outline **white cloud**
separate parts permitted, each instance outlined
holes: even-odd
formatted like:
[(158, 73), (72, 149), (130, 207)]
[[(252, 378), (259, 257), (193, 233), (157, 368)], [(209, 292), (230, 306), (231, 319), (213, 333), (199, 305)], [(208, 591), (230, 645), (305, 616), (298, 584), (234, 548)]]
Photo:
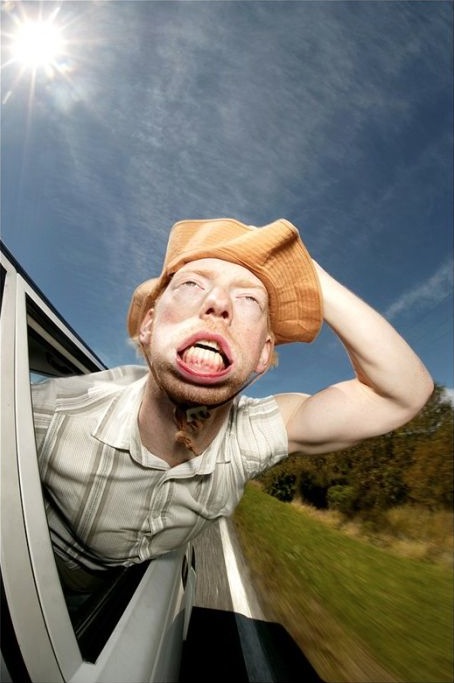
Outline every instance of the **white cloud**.
[(452, 289), (453, 281), (453, 263), (452, 259), (447, 262), (443, 263), (435, 273), (425, 281), (419, 284), (412, 289), (405, 292), (392, 304), (388, 308), (384, 313), (385, 317), (391, 320), (395, 318), (400, 314), (412, 310), (421, 310), (437, 304), (446, 299)]

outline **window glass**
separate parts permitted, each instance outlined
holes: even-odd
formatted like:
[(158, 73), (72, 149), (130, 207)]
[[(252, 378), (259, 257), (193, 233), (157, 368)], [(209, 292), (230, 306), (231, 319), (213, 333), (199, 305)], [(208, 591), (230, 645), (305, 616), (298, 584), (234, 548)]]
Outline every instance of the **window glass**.
[[(68, 579), (64, 564), (55, 551), (55, 537), (52, 533), (54, 555), (68, 611), (83, 659), (94, 662), (111, 634), (117, 622), (127, 605), (147, 567), (146, 562), (128, 569), (110, 570), (96, 576), (91, 590), (78, 590)], [(80, 349), (74, 345), (70, 338), (41, 312), (36, 303), (28, 300), (27, 336), (31, 385), (39, 383), (53, 377), (68, 376), (101, 369), (88, 356), (84, 357)], [(43, 494), (46, 510), (50, 504), (50, 498), (43, 489)]]

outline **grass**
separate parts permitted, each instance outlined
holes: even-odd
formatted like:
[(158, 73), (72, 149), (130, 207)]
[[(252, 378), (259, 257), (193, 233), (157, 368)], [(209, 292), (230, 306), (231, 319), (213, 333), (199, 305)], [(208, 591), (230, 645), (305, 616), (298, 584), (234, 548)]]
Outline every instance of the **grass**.
[(340, 530), (345, 534), (387, 549), (398, 555), (415, 559), (426, 560), (451, 566), (454, 564), (454, 511), (442, 510), (429, 510), (425, 508), (406, 504), (384, 511), (380, 517), (380, 523), (378, 528), (374, 524), (372, 530), (369, 522), (358, 518), (348, 519), (339, 512), (334, 510), (319, 510), (296, 499), (290, 504), (305, 514), (312, 517), (329, 526)]
[(323, 678), (328, 681), (372, 681), (402, 681), (406, 683), (443, 683), (453, 680), (453, 626), (452, 611), (453, 603), (452, 568), (399, 555), (348, 535), (289, 505), (267, 495), (256, 486), (249, 485), (234, 517), (240, 541), (259, 592), (273, 617), (285, 626)]

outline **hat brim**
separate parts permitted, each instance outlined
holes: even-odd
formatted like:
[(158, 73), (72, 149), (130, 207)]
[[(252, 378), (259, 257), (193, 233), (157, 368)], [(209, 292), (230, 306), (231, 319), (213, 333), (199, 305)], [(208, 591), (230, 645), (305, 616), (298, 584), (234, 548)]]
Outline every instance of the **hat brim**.
[(127, 318), (127, 325), (129, 336), (132, 338), (138, 337), (140, 330), (140, 326), (148, 310), (152, 308), (160, 290), (162, 289), (161, 283), (162, 277), (148, 279), (140, 284), (135, 290), (130, 303)]

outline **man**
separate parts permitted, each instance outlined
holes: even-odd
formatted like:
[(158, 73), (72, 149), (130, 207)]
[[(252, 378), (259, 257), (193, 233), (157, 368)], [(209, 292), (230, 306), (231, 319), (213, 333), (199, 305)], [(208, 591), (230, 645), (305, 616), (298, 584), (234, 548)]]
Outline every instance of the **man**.
[[(45, 488), (49, 522), (58, 564), (68, 586), (85, 588), (104, 569), (133, 564), (165, 553), (195, 537), (209, 522), (232, 513), (240, 499), (247, 481), (293, 452), (319, 454), (347, 447), (363, 439), (390, 431), (411, 419), (424, 406), (434, 387), (425, 367), (399, 334), (375, 311), (332, 278), (310, 257), (294, 225), (282, 219), (258, 229), (230, 219), (178, 222), (171, 231), (162, 274), (137, 287), (128, 312), (128, 331), (144, 355), (148, 368), (130, 366), (79, 377), (51, 380), (34, 388), (36, 430), (41, 476)], [(271, 396), (255, 400), (242, 395), (243, 389), (272, 365), (275, 345), (315, 340), (324, 319), (343, 343), (354, 369), (353, 377), (310, 396), (304, 393)]]

